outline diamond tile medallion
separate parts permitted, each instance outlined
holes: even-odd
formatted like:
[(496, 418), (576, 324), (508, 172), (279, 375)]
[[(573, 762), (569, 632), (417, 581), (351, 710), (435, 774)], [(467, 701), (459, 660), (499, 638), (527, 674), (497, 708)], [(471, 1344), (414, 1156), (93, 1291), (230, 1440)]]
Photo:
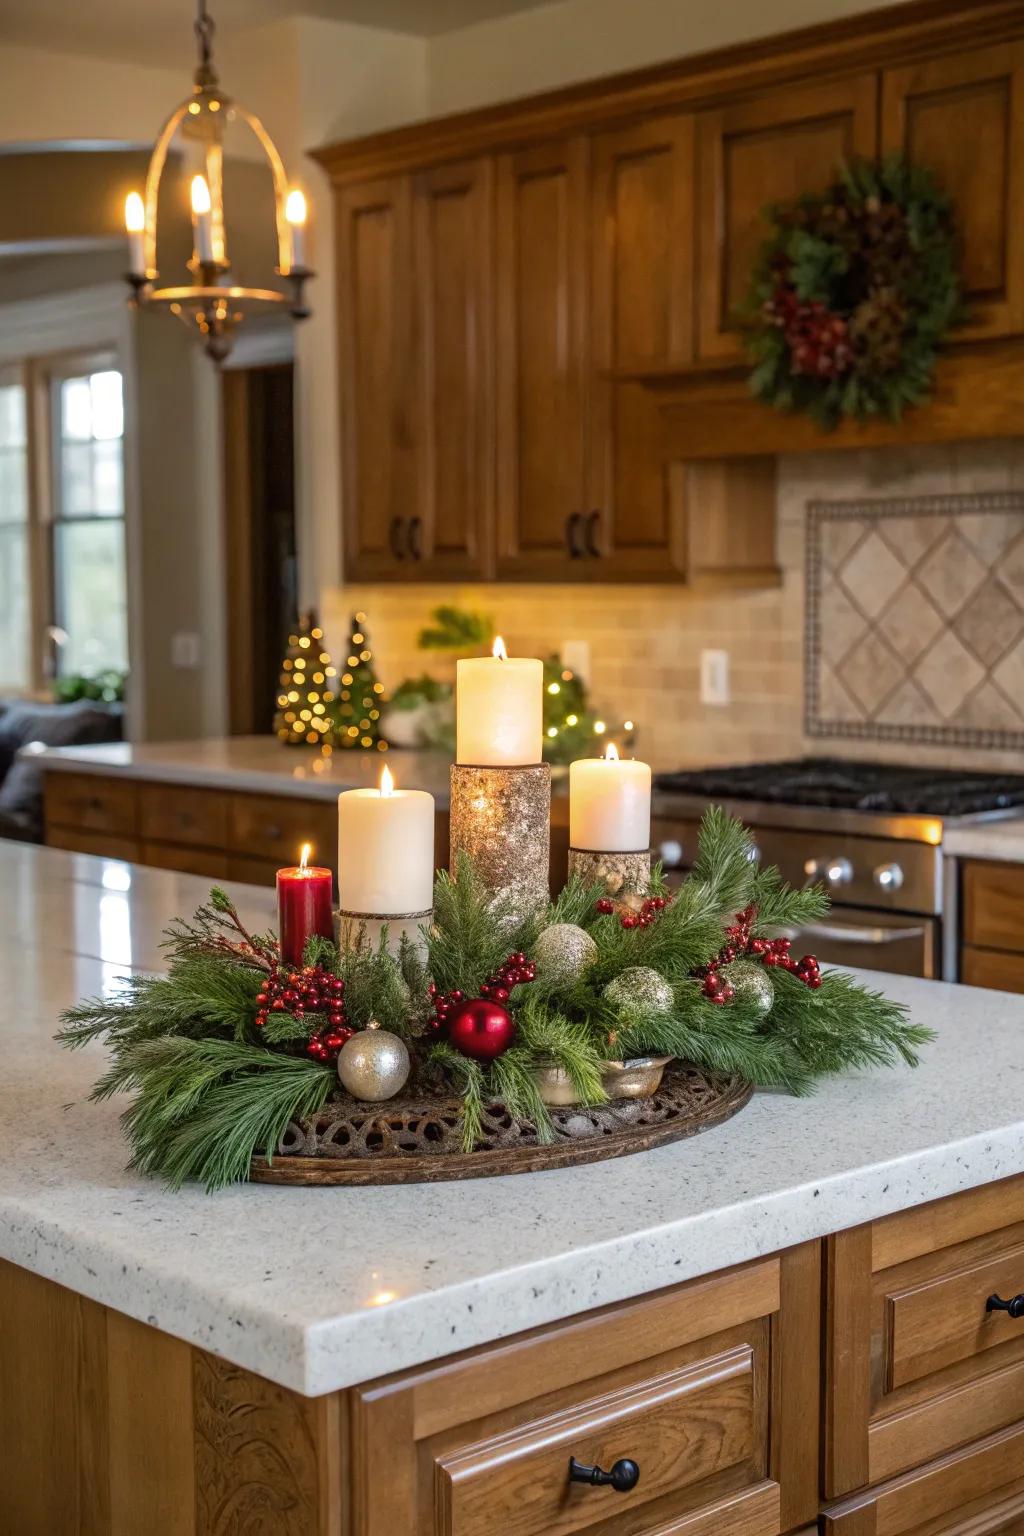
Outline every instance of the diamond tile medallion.
[(817, 502), (808, 505), (805, 723), (807, 734), (1011, 750), (1024, 748), (1024, 493), (1004, 492), (851, 503)]

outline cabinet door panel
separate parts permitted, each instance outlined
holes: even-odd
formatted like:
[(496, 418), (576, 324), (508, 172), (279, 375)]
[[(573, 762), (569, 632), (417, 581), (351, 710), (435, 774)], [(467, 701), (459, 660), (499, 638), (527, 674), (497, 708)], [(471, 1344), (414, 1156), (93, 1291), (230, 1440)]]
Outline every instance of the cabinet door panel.
[(965, 946), (961, 956), (961, 980), (968, 985), (1009, 992), (1024, 993), (1024, 955), (1008, 953)]
[(419, 522), (410, 525), (404, 573), (415, 579), (478, 577), (488, 574), (493, 506), (493, 396), (491, 366), (492, 330), (490, 264), (493, 237), (491, 165), (481, 160), (422, 173), (414, 183), (417, 441), (419, 507), (410, 509)]
[(1021, 117), (1024, 80), (1024, 43), (1013, 43), (940, 57), (883, 74), (882, 115), (883, 148), (904, 152), (915, 163), (932, 170), (951, 197), (961, 240), (962, 275), (972, 322), (958, 333), (962, 338), (1000, 336), (1019, 331), (1024, 323), (1024, 211), (1016, 192), (1024, 164), (1024, 124)]
[(395, 576), (409, 563), (408, 528), (414, 512), (415, 475), (411, 388), (412, 371), (411, 186), (407, 178), (399, 177), (343, 190), (338, 196), (339, 294), (339, 350), (341, 361), (343, 512), (345, 573), (350, 579)]
[(567, 532), (571, 515), (584, 512), (583, 434), (584, 430), (587, 154), (587, 141), (574, 138), (499, 157), (497, 169), (497, 349), (498, 575), (536, 579), (572, 573), (585, 562), (570, 555)]
[(638, 383), (622, 379), (622, 373), (688, 366), (693, 356), (693, 232), (694, 120), (679, 115), (600, 135), (594, 140), (591, 311), (592, 366), (588, 431), (588, 516), (584, 575), (596, 580), (674, 579), (685, 571), (686, 551), (681, 512), (670, 491), (657, 398)]
[(865, 74), (805, 89), (786, 90), (700, 115), (698, 132), (700, 277), (699, 283), (698, 356), (703, 359), (730, 363), (744, 360), (733, 315), (746, 296), (751, 271), (766, 232), (762, 213), (767, 205), (826, 187), (844, 160), (876, 152), (877, 81), (874, 74)]

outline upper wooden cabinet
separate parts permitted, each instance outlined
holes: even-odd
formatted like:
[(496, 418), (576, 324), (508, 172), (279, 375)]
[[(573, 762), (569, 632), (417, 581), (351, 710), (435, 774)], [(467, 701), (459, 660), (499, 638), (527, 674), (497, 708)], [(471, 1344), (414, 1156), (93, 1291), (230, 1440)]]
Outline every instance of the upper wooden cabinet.
[(699, 185), (697, 213), (699, 258), (698, 356), (717, 363), (743, 362), (743, 351), (735, 326), (735, 311), (746, 298), (751, 270), (767, 232), (762, 213), (768, 205), (789, 200), (827, 184), (845, 159), (874, 155), (877, 143), (877, 75), (869, 72), (805, 89), (783, 89), (700, 115), (698, 135)]
[(490, 256), (493, 241), (491, 164), (483, 159), (345, 189), (338, 200), (343, 485), (346, 569), (351, 578), (420, 580), (477, 577), (487, 574), (493, 492)]
[(588, 142), (583, 138), (573, 138), (498, 157), (496, 246), (497, 530), (497, 575), (541, 580), (565, 574), (581, 558), (585, 501), (584, 437), (587, 376), (587, 326)]
[(1021, 331), (1024, 320), (1024, 206), (1020, 194), (1024, 165), (1024, 43), (1018, 42), (943, 56), (884, 72), (882, 94), (882, 144), (886, 150), (898, 150), (934, 172), (952, 198), (960, 236), (963, 282), (971, 323), (957, 334), (962, 339), (1002, 336)]

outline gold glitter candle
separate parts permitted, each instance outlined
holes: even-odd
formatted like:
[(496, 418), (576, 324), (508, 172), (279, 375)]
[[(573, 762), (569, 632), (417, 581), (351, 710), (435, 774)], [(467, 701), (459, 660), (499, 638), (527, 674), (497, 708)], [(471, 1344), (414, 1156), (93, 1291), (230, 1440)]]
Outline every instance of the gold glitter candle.
[(450, 853), (453, 870), (460, 852), (469, 856), (485, 887), (523, 913), (537, 910), (549, 900), (550, 828), (551, 791), (549, 766), (545, 764), (503, 767), (455, 764), (451, 768)]

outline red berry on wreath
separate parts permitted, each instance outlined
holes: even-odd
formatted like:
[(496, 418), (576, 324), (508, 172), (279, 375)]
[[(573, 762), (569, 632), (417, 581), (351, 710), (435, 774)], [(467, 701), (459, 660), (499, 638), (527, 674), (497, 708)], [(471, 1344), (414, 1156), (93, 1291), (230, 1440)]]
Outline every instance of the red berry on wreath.
[(606, 897), (601, 897), (595, 903), (595, 910), (602, 915), (606, 915), (611, 914), (614, 910), (614, 902), (610, 899)]
[(449, 1042), (464, 1055), (482, 1062), (490, 1062), (509, 1048), (515, 1039), (517, 1027), (513, 1018), (506, 1008), (491, 1000), (479, 998), (460, 1002), (448, 1015), (447, 1030)]

